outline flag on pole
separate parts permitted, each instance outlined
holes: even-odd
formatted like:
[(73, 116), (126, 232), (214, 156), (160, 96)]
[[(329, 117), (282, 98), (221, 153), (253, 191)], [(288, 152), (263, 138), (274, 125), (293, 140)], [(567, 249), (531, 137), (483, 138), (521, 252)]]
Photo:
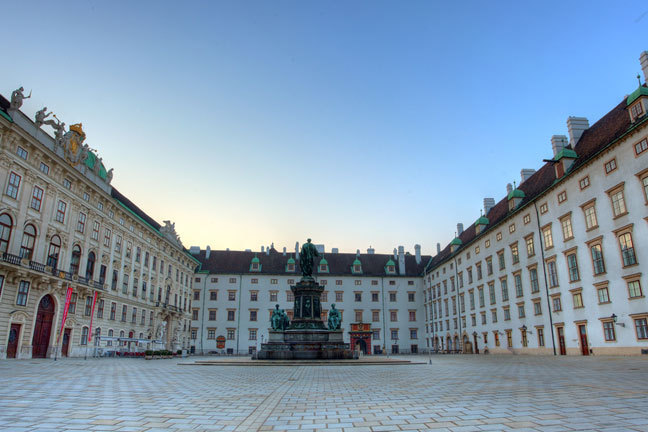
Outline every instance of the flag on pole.
[(91, 312), (89, 329), (88, 336), (88, 343), (90, 343), (92, 339), (92, 327), (93, 319), (94, 315), (95, 305), (97, 298), (98, 293), (99, 292), (95, 291), (93, 297)]
[(72, 286), (68, 286), (66, 294), (66, 299), (64, 307), (61, 325), (60, 331), (57, 340), (57, 345), (60, 340), (63, 333), (66, 320), (73, 290)]

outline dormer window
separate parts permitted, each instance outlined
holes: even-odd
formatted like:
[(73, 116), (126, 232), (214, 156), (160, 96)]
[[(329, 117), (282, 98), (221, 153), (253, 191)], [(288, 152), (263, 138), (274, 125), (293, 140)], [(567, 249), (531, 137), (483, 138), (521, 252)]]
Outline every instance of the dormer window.
[(260, 272), (261, 270), (261, 266), (259, 258), (256, 256), (251, 260), (250, 269), (248, 269), (252, 272)]
[(251, 269), (253, 270), (257, 270), (258, 272), (259, 268), (259, 263), (252, 263)]
[[(646, 113), (648, 106), (648, 86), (639, 84), (638, 88), (627, 97), (626, 102), (626, 106), (629, 112), (631, 122), (634, 122), (643, 117)], [(639, 75), (637, 78), (640, 79)]]
[(321, 273), (329, 273), (329, 268), (327, 260), (324, 258), (322, 258), (318, 266), (318, 272)]
[(362, 266), (360, 261), (357, 257), (353, 262), (352, 267), (352, 273), (354, 274), (358, 274), (362, 273)]
[(638, 101), (638, 102), (631, 106), (630, 108), (632, 117), (636, 119), (640, 117), (644, 114), (644, 110), (642, 105), (640, 101)]
[(286, 266), (286, 272), (295, 272), (295, 261), (292, 257), (288, 259)]

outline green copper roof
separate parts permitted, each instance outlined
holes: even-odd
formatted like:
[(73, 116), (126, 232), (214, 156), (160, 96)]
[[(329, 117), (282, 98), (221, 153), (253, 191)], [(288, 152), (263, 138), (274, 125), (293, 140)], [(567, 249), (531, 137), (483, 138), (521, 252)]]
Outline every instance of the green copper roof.
[(356, 258), (353, 263), (353, 265), (361, 265), (361, 263), (359, 259), (357, 258)]
[(13, 122), (13, 119), (6, 113), (0, 110), (0, 115), (1, 115), (11, 122)]
[(563, 158), (571, 158), (576, 159), (578, 156), (576, 152), (574, 150), (565, 148), (558, 153), (554, 159), (554, 161), (557, 161)]
[(258, 257), (256, 256), (252, 259), (252, 263), (259, 263), (260, 261)]
[(627, 97), (626, 105), (628, 106), (641, 96), (648, 96), (648, 87), (640, 86)]
[(395, 266), (395, 264), (393, 260), (391, 259), (390, 258), (386, 264), (386, 266)]
[(328, 265), (328, 263), (326, 259), (324, 258), (322, 258), (319, 264), (320, 265)]
[(483, 216), (479, 217), (475, 223), (475, 225), (487, 225), (489, 224), (489, 220), (487, 217)]
[(462, 245), (462, 241), (457, 237), (455, 237), (450, 243), (450, 245), (454, 245), (458, 246)]
[(290, 257), (287, 262), (289, 264), (295, 264), (295, 262), (294, 258)]
[(88, 152), (88, 156), (85, 162), (86, 166), (91, 170), (94, 170), (96, 162), (97, 163), (101, 163), (101, 166), (99, 172), (99, 177), (106, 181), (107, 177), (107, 172), (103, 163), (99, 162), (96, 155), (92, 152)]
[(516, 188), (517, 189), (513, 189), (508, 195), (507, 199), (510, 200), (513, 198), (525, 198), (525, 196), (526, 196), (524, 192)]

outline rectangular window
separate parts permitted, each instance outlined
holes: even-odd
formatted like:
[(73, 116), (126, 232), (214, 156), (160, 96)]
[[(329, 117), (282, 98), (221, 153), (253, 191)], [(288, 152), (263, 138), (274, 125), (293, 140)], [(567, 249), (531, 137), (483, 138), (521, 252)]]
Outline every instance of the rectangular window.
[(627, 213), (623, 189), (610, 193), (610, 197), (614, 216), (617, 217), (621, 216)]
[(361, 302), (362, 300), (362, 293), (360, 292), (355, 292), (354, 294), (355, 302)]
[(42, 162), (41, 161), (39, 169), (42, 173), (47, 175), (48, 173), (49, 175), (49, 166), (46, 164)]
[(257, 340), (257, 330), (255, 329), (249, 329), (249, 340)]
[(67, 189), (71, 189), (71, 181), (69, 179), (65, 178), (63, 180), (63, 187)]
[(511, 319), (510, 315), (510, 311), (509, 307), (505, 307), (507, 308), (503, 308), (504, 318), (505, 321), (507, 321)]
[(639, 280), (634, 280), (627, 283), (629, 297), (632, 298), (642, 297), (643, 295), (641, 286)]
[[(279, 294), (275, 291), (271, 291), (273, 292), (270, 292), (270, 301), (272, 302), (276, 302), (277, 300), (277, 294)], [(323, 299), (322, 301), (324, 301)]]
[(110, 320), (114, 321), (116, 318), (116, 310), (117, 306), (115, 302), (113, 302), (111, 303)]
[(92, 296), (86, 296), (86, 299), (84, 312), (84, 316), (90, 316), (91, 314), (92, 300)]
[(131, 323), (136, 324), (137, 320), (137, 309), (138, 308), (134, 307), (132, 309), (132, 316)]
[(598, 223), (597, 218), (596, 211), (594, 203), (592, 203), (587, 206), (583, 208), (586, 226), (587, 230), (590, 230), (598, 227)]
[(531, 268), (529, 271), (530, 280), (531, 286), (531, 293), (535, 293), (539, 292), (539, 286), (537, 268)]
[(410, 310), (409, 313), (409, 321), (412, 322), (416, 321), (416, 311), (412, 310)]
[(585, 177), (579, 180), (579, 185), (581, 190), (585, 189), (586, 188), (590, 185), (590, 180), (588, 176)]
[(516, 297), (522, 297), (523, 295), (523, 287), (522, 282), (521, 275), (522, 274), (518, 273), (514, 275), (514, 280), (516, 292)]
[(527, 252), (527, 257), (531, 257), (535, 255), (535, 253), (533, 234), (525, 239)]
[(576, 252), (570, 253), (566, 256), (568, 267), (569, 278), (570, 282), (574, 282), (580, 280), (577, 259)]
[(122, 292), (123, 294), (127, 294), (128, 293), (129, 283), (129, 276), (128, 274), (124, 274), (123, 279), (122, 288)]
[(595, 275), (597, 275), (605, 273), (605, 266), (604, 259), (602, 251), (602, 247), (601, 244), (593, 244), (590, 248), (593, 266), (593, 271)]
[(55, 219), (57, 222), (64, 223), (65, 221), (65, 216), (67, 204), (63, 201), (59, 200), (57, 205), (57, 209)]
[(480, 307), (484, 307), (485, 302), (484, 295), (484, 291), (483, 287), (479, 287), (481, 288), (478, 288), (478, 292), (479, 304)]
[(615, 341), (616, 339), (615, 331), (614, 326), (614, 322), (612, 321), (605, 321), (601, 324), (603, 325), (604, 335), (605, 341)]
[(34, 185), (30, 205), (31, 208), (37, 211), (40, 211), (42, 203), (43, 191), (44, 190), (39, 187)]
[(18, 193), (21, 180), (21, 176), (12, 171), (10, 174), (9, 181), (7, 185), (6, 194), (12, 198), (16, 199)]
[(605, 287), (601, 287), (597, 289), (597, 293), (598, 299), (599, 304), (610, 303), (608, 287), (606, 285)]
[(25, 160), (27, 160), (28, 156), (28, 152), (23, 148), (21, 146), (17, 146), (17, 150), (16, 153), (17, 155)]
[(111, 243), (111, 230), (107, 228), (105, 228), (104, 231), (104, 243), (103, 241), (104, 246), (109, 248)]
[(251, 291), (250, 294), (250, 301), (256, 302), (257, 300), (258, 302), (258, 291)]
[(519, 256), (518, 247), (517, 243), (515, 243), (511, 245), (510, 246), (512, 256), (512, 260), (513, 264), (515, 264), (519, 263)]
[(617, 169), (616, 159), (613, 159), (605, 163), (604, 168), (605, 166), (605, 173), (608, 174), (613, 171)]
[(77, 293), (72, 293), (70, 300), (68, 312), (71, 314), (75, 314), (76, 311), (77, 295), (78, 297)]
[(22, 280), (19, 285), (16, 303), (19, 306), (26, 306), (27, 302), (28, 294), (29, 292), (30, 282)]
[(642, 153), (648, 150), (648, 139), (643, 139), (643, 140), (636, 144), (635, 143), (634, 150), (635, 148), (635, 153), (637, 156)]
[(507, 280), (508, 279), (504, 278), (500, 280), (501, 287), (502, 301), (507, 301), (509, 300), (509, 296), (507, 284)]
[(547, 262), (547, 268), (549, 280), (549, 286), (552, 288), (557, 287), (559, 283), (556, 262), (554, 261), (551, 261)]
[(577, 292), (572, 293), (573, 303), (573, 309), (584, 308), (582, 296), (582, 292), (579, 291)]
[(562, 310), (561, 301), (560, 296), (555, 296), (553, 297), (552, 298), (552, 304), (553, 310), (554, 312), (558, 312)]
[(640, 340), (648, 339), (648, 319), (646, 318), (639, 318), (634, 320), (635, 324), (637, 339), (642, 339)]
[(122, 322), (126, 322), (127, 316), (127, 305), (123, 305), (122, 310), (121, 320)]
[(538, 301), (534, 301), (533, 306), (534, 304), (534, 314), (536, 315), (540, 315), (542, 314), (541, 303), (539, 299)]
[(84, 233), (85, 227), (86, 216), (84, 213), (80, 212), (79, 211), (77, 225), (76, 230), (81, 233)]
[(524, 318), (525, 316), (525, 311), (524, 304), (518, 304), (518, 317), (520, 318)]
[(257, 321), (257, 310), (250, 310), (249, 313), (250, 321)]
[[(216, 330), (214, 329), (208, 329), (207, 332), (207, 339), (209, 340), (213, 340), (216, 338), (215, 335)], [(233, 335), (229, 340), (233, 340), (234, 339)], [(228, 337), (230, 333), (228, 328)], [(233, 330), (232, 331), (233, 333)]]
[(495, 290), (495, 286), (493, 282), (490, 282), (488, 285), (489, 291), (489, 295), (490, 305), (495, 304), (496, 300)]
[(545, 249), (548, 249), (554, 247), (552, 235), (551, 225), (542, 228), (543, 237), (544, 241)]
[(343, 300), (343, 292), (341, 291), (337, 291), (336, 290), (335, 295), (336, 302), (342, 302)]
[(572, 227), (571, 218), (570, 216), (567, 216), (561, 219), (561, 226), (564, 242), (573, 238), (573, 231)]
[(504, 253), (505, 252), (501, 251), (499, 252), (498, 253), (498, 257), (499, 269), (500, 271), (505, 269), (505, 260)]
[(622, 258), (623, 266), (625, 267), (633, 265), (637, 263), (632, 239), (630, 232), (625, 232), (618, 237)]
[(378, 310), (373, 310), (372, 313), (372, 322), (379, 322), (380, 320), (380, 311)]
[(393, 310), (391, 311), (390, 312), (390, 321), (394, 322), (398, 321), (397, 315), (397, 311)]
[(228, 301), (236, 301), (236, 291), (228, 291)]
[(227, 313), (227, 320), (230, 321), (235, 321), (235, 311), (233, 310), (228, 310)]
[(103, 318), (104, 306), (104, 301), (103, 299), (99, 299), (97, 303), (97, 318), (101, 319)]
[(561, 204), (567, 200), (567, 195), (566, 191), (561, 191), (557, 196), (558, 203)]

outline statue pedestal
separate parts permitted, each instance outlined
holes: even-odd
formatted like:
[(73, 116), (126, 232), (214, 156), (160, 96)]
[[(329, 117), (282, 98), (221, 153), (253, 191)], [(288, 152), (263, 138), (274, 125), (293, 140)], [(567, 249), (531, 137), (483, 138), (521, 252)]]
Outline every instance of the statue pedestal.
[(293, 320), (290, 325), (285, 331), (277, 330), (269, 330), (269, 341), (261, 345), (261, 349), (255, 358), (261, 360), (282, 360), (353, 359), (353, 353), (349, 348), (349, 344), (344, 343), (343, 330), (328, 330), (321, 319), (321, 305), (320, 298), (323, 288), (311, 278), (303, 279), (294, 286), (290, 286), (295, 298), (293, 313)]

